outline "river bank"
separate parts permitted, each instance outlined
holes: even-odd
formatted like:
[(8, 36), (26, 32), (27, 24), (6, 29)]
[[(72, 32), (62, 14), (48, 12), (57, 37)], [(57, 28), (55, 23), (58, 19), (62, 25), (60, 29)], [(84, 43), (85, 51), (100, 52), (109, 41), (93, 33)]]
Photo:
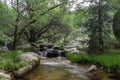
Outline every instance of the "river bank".
[(120, 76), (119, 77), (120, 69), (120, 53), (119, 55), (120, 51), (118, 50), (112, 50), (110, 51), (105, 53), (99, 54), (74, 54), (69, 52), (68, 54), (67, 52), (67, 58), (74, 63), (85, 64), (92, 64), (90, 63), (97, 65), (97, 67), (98, 67), (105, 71), (109, 74), (109, 76), (116, 78), (118, 80), (119, 80)]
[(20, 77), (26, 74), (37, 67), (38, 65), (39, 67), (40, 61), (40, 56), (32, 52), (20, 53), (16, 51), (14, 52), (7, 53), (1, 56), (1, 60), (2, 60), (0, 63), (0, 80), (14, 80), (14, 77)]
[[(40, 66), (39, 66), (34, 70), (31, 72), (27, 74), (22, 77), (22, 80), (102, 80), (103, 77), (106, 78), (103, 80), (114, 80), (112, 79), (108, 79), (108, 75), (103, 71), (99, 69), (97, 73), (96, 71), (96, 74), (90, 73), (86, 73), (87, 69), (92, 65), (81, 65), (74, 63), (76, 64), (71, 63), (70, 61), (65, 58), (64, 59), (52, 58), (48, 58), (46, 59), (41, 59), (40, 64)], [(105, 76), (99, 77), (98, 76), (100, 75), (102, 74)], [(21, 80), (20, 78), (16, 80)], [(96, 79), (99, 78), (101, 79)]]

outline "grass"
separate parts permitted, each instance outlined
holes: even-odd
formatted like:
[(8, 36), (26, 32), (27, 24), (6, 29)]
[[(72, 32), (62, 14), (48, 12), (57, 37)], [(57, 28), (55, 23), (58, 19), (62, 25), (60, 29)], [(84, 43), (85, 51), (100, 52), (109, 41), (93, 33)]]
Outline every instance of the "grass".
[(68, 54), (67, 52), (67, 55), (68, 59), (72, 61), (72, 62), (87, 63), (92, 63), (96, 64), (100, 66), (102, 66), (107, 69), (110, 69), (110, 71), (119, 71), (120, 73), (120, 50), (112, 50), (110, 51), (105, 53), (99, 54), (73, 54), (69, 52)]
[(24, 52), (31, 52), (31, 49), (30, 48), (26, 48), (21, 50)]
[(7, 71), (8, 72), (19, 69), (20, 68), (24, 66), (25, 65), (24, 62), (22, 62), (19, 55), (20, 55), (19, 51), (11, 51), (13, 52), (6, 53), (0, 56), (0, 69), (3, 70)]
[(82, 55), (84, 54), (74, 54), (70, 52), (68, 53), (67, 54), (67, 58), (73, 62), (80, 62), (84, 63), (85, 62), (89, 60), (87, 59), (91, 58), (86, 54)]
[(7, 80), (4, 78), (0, 77), (0, 80)]

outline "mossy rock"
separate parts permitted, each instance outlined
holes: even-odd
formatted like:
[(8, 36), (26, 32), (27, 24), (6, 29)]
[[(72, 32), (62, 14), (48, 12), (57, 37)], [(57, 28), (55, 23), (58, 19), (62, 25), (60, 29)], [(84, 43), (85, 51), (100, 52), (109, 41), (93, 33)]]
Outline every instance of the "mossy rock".
[(14, 71), (14, 76), (19, 77), (20, 77), (32, 70), (40, 64), (40, 56), (39, 55), (32, 52), (27, 52), (25, 53), (24, 53), (20, 55), (22, 60), (22, 61), (26, 63), (26, 65), (18, 70)]

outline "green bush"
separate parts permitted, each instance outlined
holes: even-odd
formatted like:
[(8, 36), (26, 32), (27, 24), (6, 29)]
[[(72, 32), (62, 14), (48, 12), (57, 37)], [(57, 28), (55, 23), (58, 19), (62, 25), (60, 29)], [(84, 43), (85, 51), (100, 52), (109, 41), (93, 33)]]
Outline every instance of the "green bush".
[(4, 69), (4, 70), (9, 71), (11, 71), (16, 70), (22, 67), (23, 65), (24, 67), (24, 63), (22, 62), (15, 63), (12, 59), (7, 59), (3, 65)]
[(20, 55), (19, 51), (11, 51), (13, 52), (3, 54), (0, 58), (0, 68), (5, 70), (9, 72), (10, 71), (16, 70), (24, 66), (25, 64), (26, 63), (22, 62), (19, 55)]

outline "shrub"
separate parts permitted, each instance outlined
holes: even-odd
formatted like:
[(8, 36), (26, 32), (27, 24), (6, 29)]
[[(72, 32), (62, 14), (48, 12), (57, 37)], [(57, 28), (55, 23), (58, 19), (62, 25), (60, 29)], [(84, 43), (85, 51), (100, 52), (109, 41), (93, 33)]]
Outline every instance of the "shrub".
[(19, 55), (20, 55), (20, 52), (18, 51), (11, 51), (10, 53), (6, 53), (1, 56), (0, 59), (1, 59), (0, 62), (0, 68), (5, 70), (9, 72), (10, 71), (16, 70), (24, 66), (25, 64), (26, 63), (22, 62)]

